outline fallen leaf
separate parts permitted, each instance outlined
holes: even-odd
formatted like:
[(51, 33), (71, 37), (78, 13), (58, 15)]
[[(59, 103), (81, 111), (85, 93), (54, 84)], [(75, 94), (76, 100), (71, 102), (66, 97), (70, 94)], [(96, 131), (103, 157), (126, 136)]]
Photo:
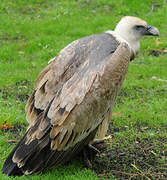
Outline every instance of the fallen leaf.
[(11, 123), (5, 121), (5, 123), (4, 124), (0, 124), (0, 129), (4, 130), (10, 128), (12, 128), (13, 127)]
[(15, 140), (8, 140), (8, 143), (17, 143), (19, 141)]
[(112, 139), (112, 136), (110, 135), (105, 137), (104, 136), (103, 140), (108, 140)]
[(163, 44), (163, 42), (158, 39), (157, 40), (156, 38), (155, 43), (157, 46)]
[(11, 123), (5, 122), (7, 123), (3, 124), (9, 128), (12, 128), (13, 127)]
[(118, 117), (122, 116), (122, 113), (120, 112), (116, 112), (112, 114), (112, 117)]
[(150, 79), (156, 80), (162, 82), (167, 82), (167, 80), (162, 79), (155, 77), (157, 76), (152, 76), (152, 78)]

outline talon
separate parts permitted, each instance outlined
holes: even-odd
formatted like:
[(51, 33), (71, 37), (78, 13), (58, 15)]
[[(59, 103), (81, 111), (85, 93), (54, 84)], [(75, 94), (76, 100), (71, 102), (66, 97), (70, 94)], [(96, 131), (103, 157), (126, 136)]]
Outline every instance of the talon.
[(100, 152), (96, 147), (91, 144), (89, 144), (88, 147), (96, 153), (100, 153)]
[(104, 139), (94, 139), (93, 141), (93, 145), (94, 144), (104, 143)]
[[(111, 139), (111, 135), (109, 138), (109, 136), (104, 139), (94, 139), (93, 143), (90, 144), (99, 151), (106, 149), (107, 145), (107, 142), (106, 144), (105, 139), (108, 139), (106, 140)], [(96, 150), (96, 152), (97, 152), (97, 151)]]

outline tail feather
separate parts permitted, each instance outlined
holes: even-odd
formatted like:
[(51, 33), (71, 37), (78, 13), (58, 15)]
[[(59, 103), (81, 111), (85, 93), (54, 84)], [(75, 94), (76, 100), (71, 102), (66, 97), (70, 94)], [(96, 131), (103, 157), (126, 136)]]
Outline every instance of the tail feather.
[(2, 171), (3, 173), (8, 175), (9, 176), (19, 176), (23, 175), (23, 171), (22, 173), (21, 169), (19, 169), (16, 163), (11, 162), (8, 166), (9, 167), (3, 167)]
[(2, 171), (3, 173), (8, 175), (9, 176), (18, 176), (23, 175), (22, 171), (18, 168), (17, 164), (12, 161), (12, 158), (14, 154), (18, 147), (22, 145), (23, 143), (24, 145), (25, 140), (26, 134), (25, 134), (21, 141), (20, 141), (12, 151), (6, 160), (3, 166)]
[[(31, 144), (25, 145), (26, 140), (26, 136), (27, 132), (25, 135), (9, 155), (4, 164), (2, 170), (3, 173), (8, 175), (9, 176), (19, 176), (25, 174), (34, 174), (42, 172), (44, 169), (48, 168), (52, 168), (63, 164), (71, 159), (78, 153), (82, 150), (84, 146), (88, 144), (94, 137), (96, 133), (97, 129), (96, 129), (90, 133), (91, 134), (73, 147), (69, 148), (67, 151), (63, 151), (51, 150), (51, 141), (49, 137), (49, 131), (47, 134), (44, 138), (43, 140), (39, 140), (38, 143), (35, 142)], [(13, 156), (16, 156), (16, 160), (18, 157), (18, 164), (13, 162), (12, 160)], [(18, 165), (19, 163), (23, 164), (23, 166), (19, 168)], [(46, 144), (43, 147), (42, 144)]]

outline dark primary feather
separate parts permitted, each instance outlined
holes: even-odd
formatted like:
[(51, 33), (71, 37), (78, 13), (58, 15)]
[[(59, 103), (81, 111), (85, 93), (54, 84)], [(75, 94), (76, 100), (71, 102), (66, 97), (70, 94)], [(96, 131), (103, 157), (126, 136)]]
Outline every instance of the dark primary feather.
[(35, 89), (28, 101), (26, 106), (27, 120), (30, 125), (25, 135), (16, 147), (11, 153), (4, 164), (2, 171), (6, 174), (11, 175), (20, 175), (20, 173), (28, 174), (41, 172), (43, 169), (59, 165), (65, 163), (83, 149), (83, 147), (93, 140), (99, 126), (102, 122), (108, 110), (113, 104), (119, 90), (124, 80), (128, 67), (130, 56), (129, 48), (124, 44), (120, 46), (118, 42), (109, 34), (100, 34), (86, 37), (75, 41), (62, 50), (58, 56), (39, 74), (35, 84)]

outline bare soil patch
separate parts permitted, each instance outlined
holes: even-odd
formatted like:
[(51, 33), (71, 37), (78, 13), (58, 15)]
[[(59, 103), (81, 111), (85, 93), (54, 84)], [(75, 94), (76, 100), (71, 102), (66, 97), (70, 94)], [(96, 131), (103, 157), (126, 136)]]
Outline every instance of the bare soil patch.
[[(164, 144), (167, 142), (167, 138), (158, 137), (154, 139), (150, 137), (144, 138), (136, 138), (135, 140), (128, 144), (128, 146), (124, 145), (124, 139), (119, 142), (114, 142), (114, 139), (110, 141), (110, 144), (106, 150), (102, 150), (100, 154), (96, 154), (92, 162), (93, 166), (93, 170), (97, 173), (99, 177), (111, 178), (111, 174), (116, 178), (121, 180), (130, 179), (145, 179), (149, 180), (156, 179), (167, 179), (167, 150)], [(122, 131), (126, 130), (123, 128), (111, 128), (109, 133), (114, 134), (114, 132)], [(140, 127), (136, 130), (142, 134), (143, 128)]]

